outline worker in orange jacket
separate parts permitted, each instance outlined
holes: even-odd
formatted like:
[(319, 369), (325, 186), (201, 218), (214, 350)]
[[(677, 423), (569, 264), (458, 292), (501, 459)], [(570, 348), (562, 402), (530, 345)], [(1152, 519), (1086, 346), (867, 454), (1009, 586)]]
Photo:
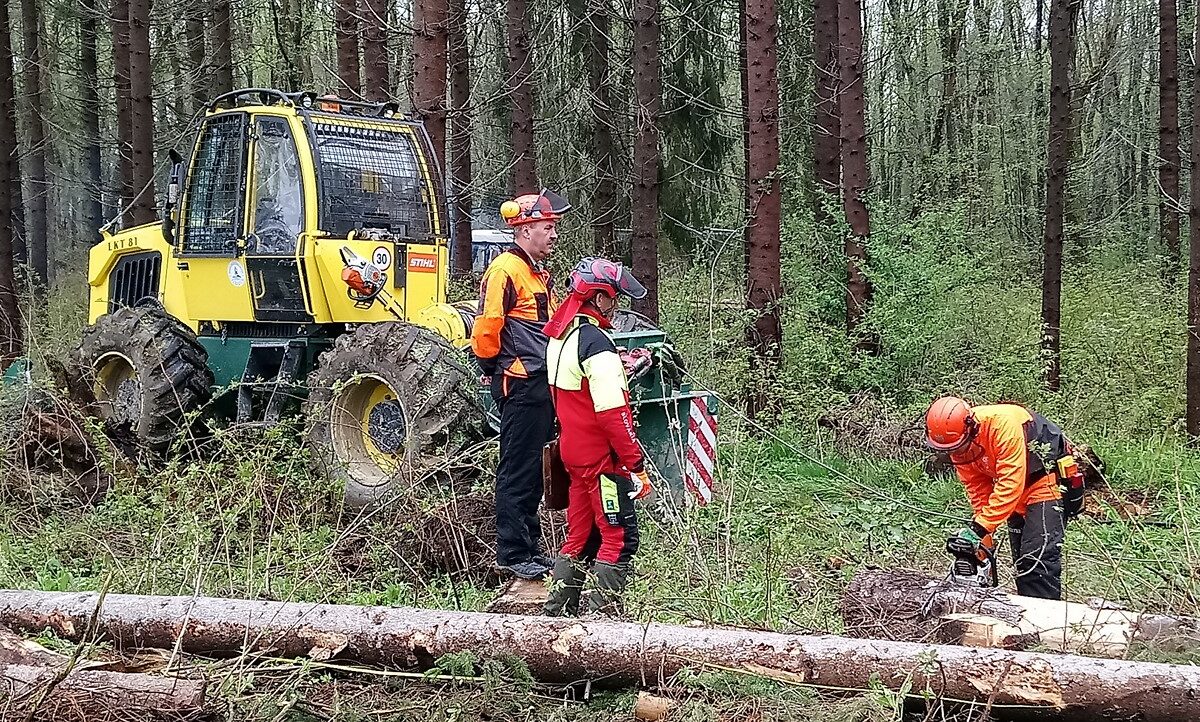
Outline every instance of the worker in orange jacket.
[(947, 455), (965, 489), (975, 517), (956, 535), (976, 548), (993, 546), (992, 536), (1002, 523), (1007, 523), (1019, 595), (1051, 599), (1061, 598), (1061, 545), (1064, 539), (1066, 518), (1059, 483), (1070, 489), (1071, 504), (1082, 499), (1082, 478), (1062, 430), (1044, 417), (1015, 404), (972, 406), (959, 397), (942, 397), (933, 402), (926, 414), (926, 443), (933, 451)]
[(556, 308), (548, 271), (543, 266), (557, 239), (556, 224), (571, 207), (562, 197), (544, 188), (540, 194), (525, 194), (501, 205), (501, 216), (514, 232), (514, 245), (492, 261), (481, 280), (480, 311), (472, 330), (472, 349), (484, 374), (491, 377), (491, 394), (500, 411), (500, 450), (495, 491), (497, 571), (528, 579), (545, 577), (553, 563), (540, 549), (541, 531), (538, 508), (542, 495), (542, 448), (554, 435), (554, 411), (550, 395), (545, 356), (548, 338), (543, 328)]

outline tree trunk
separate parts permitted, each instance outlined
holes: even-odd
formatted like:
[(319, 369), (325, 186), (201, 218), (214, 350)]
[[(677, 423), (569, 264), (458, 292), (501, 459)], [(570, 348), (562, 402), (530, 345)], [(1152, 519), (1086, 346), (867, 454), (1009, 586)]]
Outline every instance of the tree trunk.
[(1001, 628), (1007, 632), (989, 639), (963, 639), (963, 643), (1011, 648), (1037, 646), (1055, 651), (1081, 652), (1112, 657), (1126, 657), (1136, 648), (1153, 647), (1160, 652), (1200, 649), (1200, 619), (1139, 613), (1122, 609), (1094, 608), (1086, 604), (1023, 597), (995, 589), (966, 586), (908, 570), (889, 571), (860, 570), (842, 594), (840, 608), (847, 636), (915, 642), (939, 641), (959, 643), (964, 629)]
[(232, 36), (231, 19), (231, 0), (214, 0), (212, 21), (213, 85), (210, 93), (214, 96), (232, 91), (233, 87)]
[(193, 0), (193, 5), (186, 18), (184, 27), (188, 73), (188, 80), (191, 98), (191, 112), (197, 117), (210, 99), (207, 79), (209, 74), (206, 65), (205, 25), (208, 4), (198, 0)]
[(13, 207), (14, 198), (19, 198), (20, 173), (17, 167), (16, 102), (13, 72), (14, 68), (8, 2), (0, 2), (0, 371), (6, 369), (15, 359), (23, 354), (23, 327), (20, 314), (19, 297), (15, 276), (16, 255), (13, 218), (20, 205)]
[(414, 110), (422, 118), (431, 141), (439, 169), (446, 167), (446, 113), (448, 36), (447, 31), (448, 0), (414, 0), (413, 77)]
[(871, 231), (866, 196), (869, 180), (866, 128), (865, 68), (863, 62), (863, 35), (861, 17), (861, 0), (839, 0), (839, 39), (841, 158), (843, 181), (843, 207), (850, 231), (844, 245), (848, 271), (846, 299), (846, 314), (847, 330), (860, 350), (872, 352), (878, 347), (873, 335), (864, 332), (862, 325), (870, 305), (873, 289), (865, 270), (868, 261), (867, 242)]
[(1042, 319), (1042, 346), (1046, 387), (1053, 392), (1060, 389), (1060, 360), (1061, 281), (1065, 192), (1070, 160), (1071, 98), (1070, 71), (1075, 52), (1075, 20), (1081, 0), (1051, 0), (1049, 29), (1050, 35), (1049, 45), (1051, 58), (1050, 105), (1047, 146), (1046, 185), (1046, 215), (1043, 242)]
[[(592, 680), (609, 687), (661, 685), (683, 671), (722, 668), (793, 683), (860, 689), (878, 685), (922, 695), (1041, 708), (1055, 720), (1139, 719), (1148, 722), (1200, 718), (1200, 667), (875, 640), (867, 642), (842, 637), (789, 635), (759, 631), (400, 608), (308, 604), (195, 597), (156, 597), (108, 594), (96, 618), (97, 629), (118, 647), (176, 648), (185, 653), (230, 655), (243, 651), (248, 641), (255, 648), (282, 657), (328, 656), (403, 669), (429, 669), (443, 655), (470, 652), (478, 656), (517, 656), (526, 662), (533, 677), (552, 684)], [(48, 628), (66, 639), (81, 639), (99, 602), (97, 593), (58, 593), (11, 590), (0, 592), (0, 622), (15, 629), (39, 633)]]
[(341, 92), (348, 97), (357, 98), (362, 96), (362, 89), (360, 80), (359, 29), (358, 9), (356, 0), (334, 0), (334, 12), (337, 64), (337, 71)]
[(368, 100), (384, 101), (390, 98), (390, 67), (387, 44), (388, 3), (384, 0), (362, 0), (361, 4), (363, 75), (363, 85), (364, 95)]
[[(1193, 87), (1190, 150), (1190, 212), (1189, 235), (1188, 311), (1188, 331), (1186, 351), (1186, 429), (1194, 444), (1200, 444), (1200, 62), (1194, 62), (1192, 70)], [(1200, 53), (1200, 14), (1198, 12), (1194, 37), (1194, 53)]]
[(1179, 129), (1178, 18), (1175, 0), (1159, 0), (1159, 159), (1158, 180), (1160, 188), (1159, 217), (1160, 235), (1167, 258), (1167, 276), (1173, 279), (1180, 263), (1179, 214), (1179, 170), (1180, 166)]
[(593, 138), (596, 166), (595, 172), (592, 225), (594, 236), (594, 247), (601, 256), (612, 258), (617, 252), (615, 236), (616, 218), (618, 213), (615, 168), (614, 131), (612, 101), (613, 97), (609, 58), (610, 52), (609, 33), (611, 12), (609, 0), (589, 0), (587, 21), (589, 26), (588, 44), (589, 56), (589, 85), (591, 104)]
[(115, 195), (120, 217), (120, 228), (129, 227), (133, 221), (131, 203), (134, 193), (133, 187), (132, 160), (133, 127), (130, 101), (129, 0), (113, 0), (111, 8), (113, 67), (114, 72), (117, 137), (117, 149), (115, 161), (119, 170), (120, 188)]
[(80, 78), (81, 110), (83, 123), (84, 163), (84, 191), (86, 195), (85, 210), (86, 236), (90, 239), (89, 246), (100, 240), (98, 229), (106, 222), (103, 216), (102, 141), (99, 112), (100, 108), (98, 62), (98, 20), (100, 16), (100, 6), (98, 0), (85, 0), (79, 11), (80, 31)]
[(837, 48), (839, 43), (838, 28), (838, 0), (815, 0), (813, 20), (814, 24), (814, 93), (815, 112), (812, 138), (816, 187), (819, 192), (816, 198), (815, 216), (819, 226), (829, 222), (825, 204), (839, 197), (840, 177), (840, 125), (839, 116)]
[[(635, 101), (634, 120), (636, 130), (633, 153), (633, 186), (631, 196), (631, 250), (633, 270), (646, 289), (646, 297), (633, 301), (632, 309), (659, 323), (658, 279), (658, 245), (659, 177), (659, 133), (658, 126), (662, 105), (659, 49), (660, 31), (660, 0), (633, 0), (633, 77)], [(777, 124), (774, 130), (776, 138), (773, 165), (778, 163)], [(777, 119), (778, 93), (776, 83), (774, 98), (775, 115)], [(775, 24), (773, 14), (769, 19), (773, 28)], [(775, 248), (778, 255), (778, 229)]]
[(131, 160), (134, 197), (133, 206), (133, 222), (139, 225), (153, 222), (158, 217), (154, 181), (154, 118), (152, 76), (150, 50), (150, 0), (128, 0), (129, 14), (129, 45), (130, 97), (129, 105), (132, 128), (136, 129), (132, 136)]
[(536, 166), (536, 146), (534, 140), (535, 95), (533, 62), (529, 30), (531, 26), (527, 13), (527, 0), (507, 0), (507, 36), (508, 62), (507, 77), (503, 87), (511, 92), (511, 131), (510, 142), (512, 149), (511, 192), (515, 195), (538, 192), (540, 185), (538, 181)]
[(451, 0), (448, 19), (449, 25), (448, 49), (451, 78), (450, 82), (451, 130), (449, 145), (449, 171), (455, 205), (455, 259), (454, 272), (462, 277), (471, 273), (473, 264), (472, 235), (472, 220), (473, 206), (471, 188), (473, 182), (471, 145), (472, 113), (470, 94), (471, 74), (468, 29), (469, 14), (466, 0)]
[(942, 54), (942, 92), (937, 122), (935, 126), (932, 144), (932, 154), (938, 154), (944, 144), (952, 154), (955, 149), (955, 127), (954, 120), (957, 115), (958, 56), (967, 16), (967, 6), (963, 0), (938, 0), (938, 18), (940, 46)]
[(280, 61), (273, 70), (274, 86), (280, 87), (289, 92), (296, 92), (304, 89), (304, 82), (301, 59), (308, 54), (304, 45), (297, 45), (296, 37), (302, 35), (302, 9), (288, 0), (281, 2), (270, 1), (268, 8), (271, 17), (274, 37)]
[(47, 285), (51, 280), (49, 273), (48, 225), (48, 195), (46, 152), (48, 145), (46, 135), (46, 109), (43, 91), (43, 59), (41, 47), (42, 20), (39, 0), (21, 0), (25, 94), (28, 100), (27, 140), (28, 144), (28, 238), (29, 270), (34, 281)]
[(782, 332), (779, 307), (781, 296), (781, 197), (779, 175), (779, 145), (778, 20), (775, 0), (744, 0), (742, 18), (742, 77), (745, 107), (746, 206), (745, 255), (747, 282), (747, 308), (753, 316), (753, 324), (748, 330), (748, 342), (753, 350), (752, 367), (760, 371), (763, 377), (755, 380), (758, 387), (748, 395), (751, 414), (773, 409), (772, 380), (781, 360)]

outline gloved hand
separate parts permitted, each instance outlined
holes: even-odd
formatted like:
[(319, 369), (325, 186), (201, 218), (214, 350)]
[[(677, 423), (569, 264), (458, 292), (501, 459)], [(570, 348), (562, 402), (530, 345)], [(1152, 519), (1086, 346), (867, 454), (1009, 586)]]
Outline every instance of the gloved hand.
[(653, 489), (648, 475), (646, 471), (631, 472), (631, 478), (634, 484), (634, 490), (628, 493), (628, 498), (635, 500), (641, 499), (649, 495)]
[(988, 535), (985, 530), (973, 521), (969, 526), (961, 529), (955, 536), (969, 543), (973, 548), (977, 550), (983, 545), (984, 537)]

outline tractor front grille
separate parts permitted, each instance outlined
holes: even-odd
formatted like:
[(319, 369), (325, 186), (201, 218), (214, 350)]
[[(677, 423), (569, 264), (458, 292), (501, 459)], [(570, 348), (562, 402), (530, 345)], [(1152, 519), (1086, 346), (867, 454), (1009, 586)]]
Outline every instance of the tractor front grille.
[(147, 301), (157, 301), (159, 291), (162, 260), (161, 253), (156, 251), (146, 251), (123, 256), (117, 260), (109, 277), (109, 293), (108, 312), (112, 313), (120, 307), (144, 305)]

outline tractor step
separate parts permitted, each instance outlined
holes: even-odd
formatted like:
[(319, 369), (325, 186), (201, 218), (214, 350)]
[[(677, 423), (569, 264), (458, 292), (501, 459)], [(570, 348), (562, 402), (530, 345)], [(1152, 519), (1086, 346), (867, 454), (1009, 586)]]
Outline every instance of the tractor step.
[[(236, 418), (239, 425), (249, 424), (258, 417), (266, 427), (277, 424), (281, 418), (287, 402), (292, 396), (306, 350), (305, 340), (296, 339), (283, 343), (252, 343), (250, 354), (237, 391), (237, 409)], [(268, 393), (266, 403), (260, 416), (255, 415), (254, 392), (258, 388)]]

